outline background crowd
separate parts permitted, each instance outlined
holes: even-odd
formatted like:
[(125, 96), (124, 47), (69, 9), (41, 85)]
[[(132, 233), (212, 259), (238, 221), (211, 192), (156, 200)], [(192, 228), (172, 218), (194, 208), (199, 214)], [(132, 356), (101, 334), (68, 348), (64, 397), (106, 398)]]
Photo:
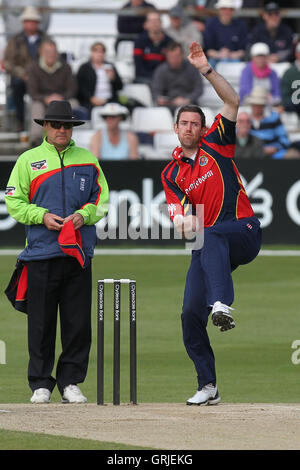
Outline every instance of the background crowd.
[[(300, 40), (300, 29), (296, 19), (283, 19), (281, 7), (297, 8), (297, 1), (276, 2), (266, 2), (258, 0), (180, 0), (168, 11), (168, 25), (164, 27), (163, 17), (151, 1), (131, 0), (124, 4), (123, 9), (141, 9), (142, 14), (130, 15), (120, 14), (117, 19), (118, 34), (115, 43), (116, 54), (124, 44), (131, 44), (133, 72), (132, 84), (147, 85), (153, 106), (167, 108), (173, 116), (181, 105), (195, 103), (200, 105), (205, 93), (205, 80), (187, 60), (190, 42), (196, 41), (201, 43), (212, 66), (218, 70), (221, 64), (231, 64), (233, 68), (238, 66), (240, 71), (237, 87), (242, 101), (237, 123), (236, 158), (300, 158), (300, 145), (297, 139), (292, 142), (281, 117), (289, 113), (300, 118)], [(29, 130), (29, 145), (38, 145), (43, 137), (41, 127), (33, 123), (33, 116), (43, 115), (46, 106), (53, 100), (69, 100), (78, 119), (90, 120), (94, 108), (98, 109), (105, 125), (101, 130), (95, 130), (90, 141), (90, 149), (100, 159), (139, 159), (139, 146), (145, 137), (130, 130), (130, 117), (135, 107), (146, 106), (136, 95), (124, 100), (124, 79), (113, 60), (107, 60), (106, 42), (99, 40), (91, 44), (89, 57), (84, 58), (76, 70), (68, 60), (68, 55), (61, 52), (55, 37), (48, 37), (49, 14), (40, 12), (38, 8), (48, 6), (48, 1), (23, 2), (24, 12), (18, 17), (8, 12), (4, 13), (6, 44), (3, 54), (3, 66), (11, 96), (7, 105), (14, 109), (18, 131)], [(261, 16), (242, 18), (235, 13), (240, 8), (261, 8)], [(208, 16), (200, 14), (203, 9), (212, 9), (215, 14)], [(121, 121), (129, 122), (125, 131)], [(26, 110), (26, 96), (28, 109), (29, 119)], [(219, 110), (213, 109), (215, 115)]]

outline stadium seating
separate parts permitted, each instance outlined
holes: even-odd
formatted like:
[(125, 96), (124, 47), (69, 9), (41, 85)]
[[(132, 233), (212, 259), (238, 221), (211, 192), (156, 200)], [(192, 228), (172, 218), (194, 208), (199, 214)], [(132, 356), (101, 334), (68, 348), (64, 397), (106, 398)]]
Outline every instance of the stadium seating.
[(300, 141), (300, 132), (290, 132), (289, 134), (289, 138), (290, 142)]
[(84, 148), (88, 150), (90, 149), (90, 143), (92, 136), (95, 132), (95, 130), (93, 129), (82, 129), (74, 127), (73, 131), (72, 136), (77, 146)]
[(154, 136), (154, 147), (156, 151), (157, 158), (160, 159), (170, 159), (174, 148), (180, 145), (177, 135), (176, 135), (173, 130), (172, 132), (157, 132)]
[(204, 87), (203, 94), (199, 97), (198, 102), (198, 104), (202, 107), (210, 107), (215, 109), (220, 108), (223, 104), (222, 100), (220, 99), (215, 91), (209, 82), (205, 81), (204, 83)]
[(291, 63), (289, 62), (282, 62), (278, 63), (271, 63), (270, 66), (277, 74), (280, 79), (281, 79), (286, 70), (291, 67)]
[(125, 61), (119, 60), (120, 61), (116, 60), (114, 64), (122, 80), (125, 84), (134, 82), (135, 77), (135, 67), (133, 63), (129, 63)]
[(150, 87), (146, 84), (133, 83), (129, 83), (124, 86), (122, 90), (120, 91), (119, 96), (123, 96), (123, 95), (128, 98), (133, 98), (143, 105), (147, 107), (153, 107), (153, 103), (151, 91)]
[(245, 62), (219, 62), (216, 66), (216, 71), (224, 77), (234, 88), (239, 87), (239, 85), (241, 73), (246, 64)]
[(132, 130), (135, 132), (153, 133), (164, 131), (173, 131), (173, 117), (171, 111), (166, 107), (135, 107), (132, 113)]
[(133, 59), (134, 42), (132, 41), (128, 41), (122, 40), (124, 41), (119, 42), (117, 47), (116, 58), (117, 61), (124, 61), (128, 63), (132, 64), (134, 60)]
[(0, 72), (0, 106), (4, 106), (6, 103), (6, 75), (4, 72)]
[(294, 131), (298, 130), (299, 123), (299, 119), (297, 113), (295, 112), (284, 112), (280, 114), (281, 121), (285, 128), (288, 133)]

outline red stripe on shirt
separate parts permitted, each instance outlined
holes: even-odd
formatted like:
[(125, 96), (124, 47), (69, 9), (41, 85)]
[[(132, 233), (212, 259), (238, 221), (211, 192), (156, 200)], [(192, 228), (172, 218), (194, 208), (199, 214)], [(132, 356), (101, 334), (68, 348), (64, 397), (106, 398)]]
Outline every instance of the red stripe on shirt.
[(60, 168), (55, 170), (49, 171), (40, 175), (33, 180), (30, 185), (29, 200), (31, 202), (36, 192), (44, 181), (46, 180), (54, 174), (60, 172), (61, 170)]
[(150, 53), (148, 54), (144, 54), (144, 60), (151, 61), (163, 61), (165, 60), (165, 56), (161, 54), (155, 53)]
[(134, 55), (143, 55), (144, 52), (143, 49), (141, 49), (135, 48), (134, 51)]

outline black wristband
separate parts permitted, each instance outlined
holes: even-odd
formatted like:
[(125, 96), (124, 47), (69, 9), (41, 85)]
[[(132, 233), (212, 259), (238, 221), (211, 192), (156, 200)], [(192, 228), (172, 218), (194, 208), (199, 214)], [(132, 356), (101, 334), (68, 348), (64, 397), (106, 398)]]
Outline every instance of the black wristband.
[(205, 77), (210, 74), (213, 70), (213, 69), (214, 68), (210, 67), (207, 72), (201, 74)]

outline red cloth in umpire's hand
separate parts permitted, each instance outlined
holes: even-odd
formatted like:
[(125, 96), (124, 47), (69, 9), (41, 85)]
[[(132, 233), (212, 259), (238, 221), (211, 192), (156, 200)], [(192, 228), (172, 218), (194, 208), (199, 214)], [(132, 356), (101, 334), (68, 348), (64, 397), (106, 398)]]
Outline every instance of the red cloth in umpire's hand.
[(82, 249), (82, 239), (81, 234), (79, 229), (77, 230), (74, 229), (73, 221), (71, 220), (63, 225), (63, 226), (58, 237), (58, 242), (63, 252), (67, 254), (76, 258), (83, 268), (85, 261), (85, 257), (84, 253)]

